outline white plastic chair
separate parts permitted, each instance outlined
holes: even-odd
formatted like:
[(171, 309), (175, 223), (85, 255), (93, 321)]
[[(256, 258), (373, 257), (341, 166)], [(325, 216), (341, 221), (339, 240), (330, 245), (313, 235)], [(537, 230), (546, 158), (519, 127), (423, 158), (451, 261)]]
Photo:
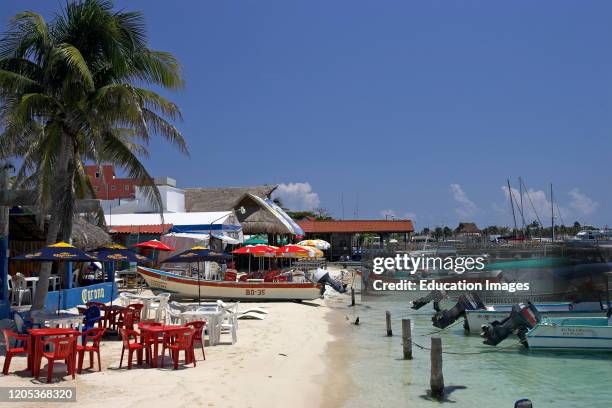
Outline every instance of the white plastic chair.
[(18, 307), (21, 306), (24, 297), (27, 297), (31, 304), (32, 298), (32, 294), (31, 289), (27, 287), (27, 282), (24, 276), (20, 273), (16, 273), (11, 279), (12, 283), (12, 303), (16, 303)]
[(72, 282), (72, 287), (74, 288), (79, 287), (79, 283), (80, 269), (78, 268), (74, 270), (73, 269)]
[(169, 307), (168, 310), (168, 317), (170, 321), (171, 324), (176, 324), (181, 323), (181, 314), (182, 312), (178, 309), (172, 308), (174, 307)]
[(230, 333), (232, 336), (232, 345), (237, 342), (237, 335), (238, 321), (237, 319), (238, 315), (237, 311), (238, 307), (238, 303), (233, 304), (235, 305), (230, 306), (226, 304), (219, 299), (217, 302), (222, 313), (218, 321), (218, 328), (217, 333), (219, 337), (224, 333)]
[(172, 294), (168, 293), (161, 293), (157, 296), (159, 297), (159, 302), (153, 303), (150, 304), (148, 309), (149, 311), (154, 310), (155, 312), (155, 322), (166, 322), (169, 306), (169, 300)]
[(120, 301), (122, 306), (125, 307), (126, 307), (130, 304), (130, 300), (128, 296), (130, 294), (126, 292), (121, 292), (119, 295), (119, 301)]

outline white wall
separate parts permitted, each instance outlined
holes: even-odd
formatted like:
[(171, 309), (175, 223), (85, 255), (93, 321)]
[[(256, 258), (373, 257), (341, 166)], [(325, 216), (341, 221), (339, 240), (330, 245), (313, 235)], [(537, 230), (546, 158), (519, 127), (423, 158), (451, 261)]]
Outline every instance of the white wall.
[[(124, 199), (120, 200), (101, 200), (101, 204), (105, 214), (151, 213), (156, 211), (152, 205), (146, 200), (143, 189), (136, 185), (135, 195), (135, 199), (131, 200)], [(162, 199), (163, 212), (170, 213), (185, 212), (185, 207), (184, 190), (174, 187), (165, 185), (157, 186)]]

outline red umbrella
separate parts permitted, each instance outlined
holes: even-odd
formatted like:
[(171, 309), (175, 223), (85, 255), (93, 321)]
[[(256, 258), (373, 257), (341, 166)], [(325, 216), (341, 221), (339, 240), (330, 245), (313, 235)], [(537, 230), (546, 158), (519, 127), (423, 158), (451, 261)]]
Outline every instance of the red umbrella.
[(149, 241), (144, 242), (134, 245), (135, 247), (148, 248), (155, 249), (163, 251), (173, 251), (176, 249), (174, 248), (169, 246), (159, 241), (154, 239)]
[(277, 254), (284, 256), (291, 257), (291, 254), (307, 254), (311, 251), (309, 249), (303, 246), (292, 244), (288, 244), (277, 249)]

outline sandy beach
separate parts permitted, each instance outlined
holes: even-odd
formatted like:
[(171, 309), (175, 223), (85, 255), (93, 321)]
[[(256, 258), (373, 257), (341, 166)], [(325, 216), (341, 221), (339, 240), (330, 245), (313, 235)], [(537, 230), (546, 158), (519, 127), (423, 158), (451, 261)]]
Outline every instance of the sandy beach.
[[(349, 296), (342, 295), (322, 300), (303, 302), (241, 304), (241, 308), (256, 306), (269, 311), (268, 318), (264, 320), (240, 320), (237, 344), (231, 345), (231, 335), (222, 335), (220, 346), (206, 347), (206, 361), (202, 360), (202, 353), (196, 349), (197, 366), (180, 366), (175, 372), (169, 363), (165, 368), (151, 368), (135, 365), (130, 372), (125, 366), (120, 370), (121, 341), (111, 339), (102, 342), (102, 371), (85, 370), (73, 380), (61, 372), (65, 367), (61, 365), (55, 369), (54, 386), (76, 386), (78, 405), (89, 407), (146, 407), (162, 402), (166, 406), (241, 407), (285, 407), (289, 401), (293, 407), (338, 407), (346, 397), (350, 381), (343, 371), (342, 359), (346, 357), (346, 352), (336, 353), (342, 346), (347, 320), (341, 309), (348, 306)], [(40, 380), (33, 380), (26, 368), (26, 358), (15, 357), (11, 364), (10, 375), (2, 377), (2, 386), (22, 387), (45, 384), (46, 366), (44, 360)], [(17, 406), (36, 406), (39, 404), (24, 403)], [(86, 356), (84, 367), (89, 363)]]

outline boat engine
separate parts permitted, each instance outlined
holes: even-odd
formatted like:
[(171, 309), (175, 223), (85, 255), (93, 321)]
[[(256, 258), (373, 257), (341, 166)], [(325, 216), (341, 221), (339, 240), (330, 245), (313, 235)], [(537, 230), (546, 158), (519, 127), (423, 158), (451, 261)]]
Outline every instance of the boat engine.
[(484, 339), (483, 343), (489, 345), (495, 346), (508, 337), (511, 333), (516, 333), (523, 344), (526, 344), (525, 340), (527, 331), (533, 328), (541, 320), (541, 316), (536, 307), (530, 302), (513, 305), (510, 315), (501, 321), (494, 321), (488, 325), (483, 325), (481, 335)]
[(435, 290), (430, 292), (426, 295), (413, 301), (411, 308), (417, 310), (421, 308), (427, 304), (432, 301), (434, 302), (434, 309), (439, 312), (439, 302), (447, 297), (446, 291)]
[(485, 307), (484, 303), (480, 300), (479, 296), (474, 292), (470, 292), (459, 296), (457, 304), (450, 309), (438, 311), (432, 318), (432, 322), (435, 327), (442, 329), (447, 327), (456, 321), (456, 320), (465, 315), (465, 310), (475, 310), (484, 309)]

